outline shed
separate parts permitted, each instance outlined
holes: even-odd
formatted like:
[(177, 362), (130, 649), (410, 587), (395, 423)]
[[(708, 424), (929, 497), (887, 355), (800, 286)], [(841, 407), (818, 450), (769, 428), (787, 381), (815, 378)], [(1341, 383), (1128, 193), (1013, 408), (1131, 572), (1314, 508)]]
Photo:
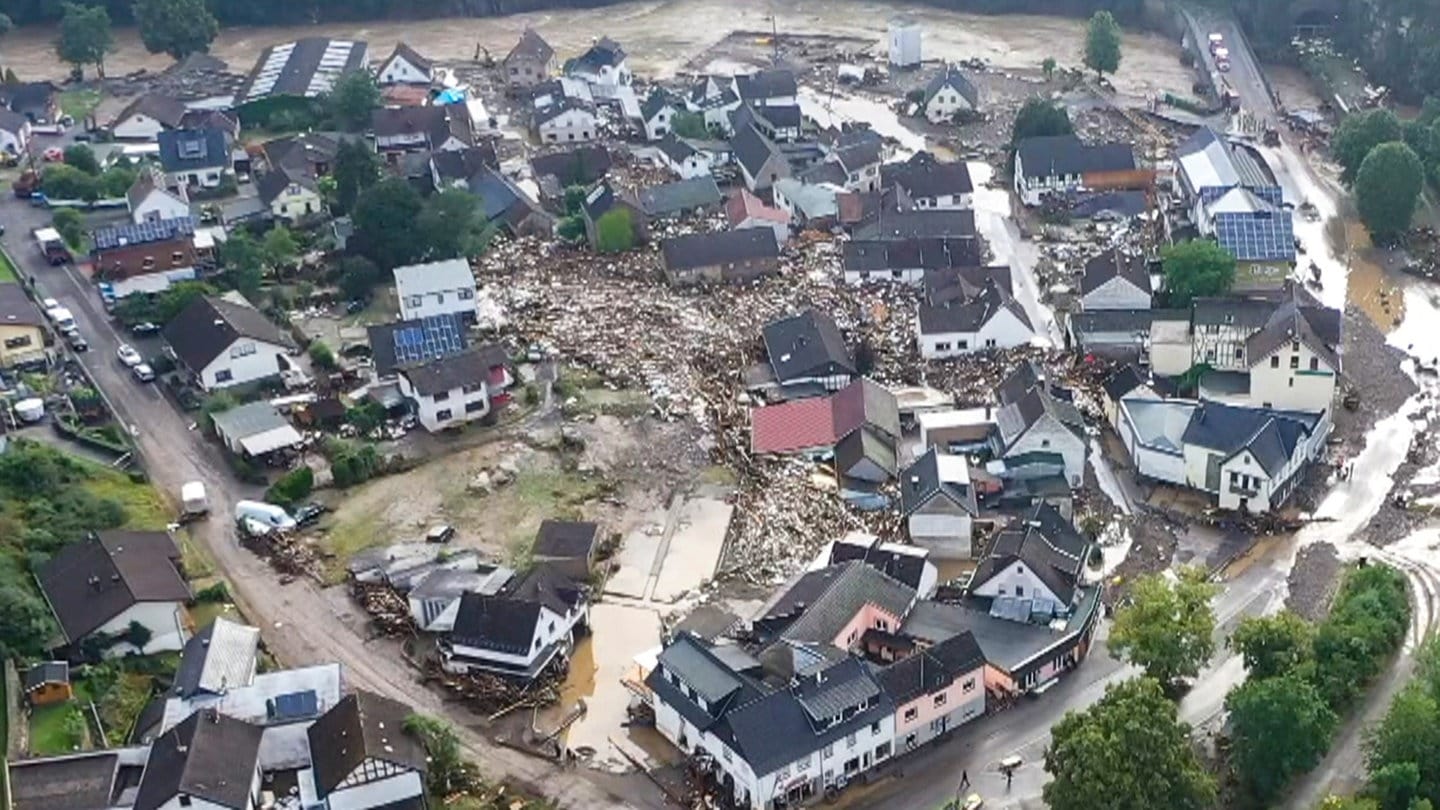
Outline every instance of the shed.
[(32, 706), (43, 706), (66, 702), (73, 696), (70, 680), (68, 662), (61, 660), (36, 663), (27, 670), (23, 677), (23, 686), (26, 699)]
[(268, 402), (261, 401), (247, 404), (213, 415), (212, 419), (217, 434), (229, 449), (238, 455), (254, 457), (298, 445), (303, 441), (303, 437), (277, 409)]

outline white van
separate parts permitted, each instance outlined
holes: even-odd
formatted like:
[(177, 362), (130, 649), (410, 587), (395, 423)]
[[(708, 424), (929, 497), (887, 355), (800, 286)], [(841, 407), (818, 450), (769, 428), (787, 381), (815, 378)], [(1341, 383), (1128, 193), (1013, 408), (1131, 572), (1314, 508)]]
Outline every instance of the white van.
[(64, 332), (76, 327), (76, 325), (71, 312), (65, 307), (56, 307), (45, 312), (59, 331)]
[(236, 521), (247, 520), (259, 523), (270, 529), (288, 530), (296, 527), (296, 521), (282, 508), (268, 503), (252, 501), (239, 501), (236, 506)]
[(182, 507), (184, 515), (196, 516), (208, 513), (208, 501), (206, 491), (203, 483), (199, 481), (191, 481), (182, 485), (181, 492)]

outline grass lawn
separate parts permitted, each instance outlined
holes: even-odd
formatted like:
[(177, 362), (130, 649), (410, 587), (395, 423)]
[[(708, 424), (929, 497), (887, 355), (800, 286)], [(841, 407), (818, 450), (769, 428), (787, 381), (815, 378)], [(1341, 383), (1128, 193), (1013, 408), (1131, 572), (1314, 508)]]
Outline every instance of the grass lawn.
[(96, 464), (86, 462), (91, 468), (91, 478), (84, 486), (94, 496), (110, 499), (122, 505), (128, 518), (123, 528), (133, 530), (162, 530), (172, 520), (174, 512), (154, 486), (148, 483), (136, 483), (129, 478), (128, 474)]
[(19, 281), (19, 277), (15, 267), (5, 252), (0, 252), (0, 282), (15, 283)]
[(66, 703), (35, 708), (30, 714), (29, 731), (29, 753), (34, 756), (43, 756), (65, 754), (78, 750), (88, 750), (90, 746), (88, 729), (80, 703), (73, 700)]
[[(243, 618), (233, 604), (226, 602), (201, 602), (188, 609), (197, 631), (203, 628), (216, 618), (222, 616), (230, 620), (243, 623)], [(195, 583), (197, 590), (201, 584)]]
[(77, 89), (63, 92), (59, 95), (58, 103), (63, 114), (73, 117), (78, 125), (83, 121), (84, 117), (90, 114), (100, 102), (102, 97), (100, 91), (92, 89)]

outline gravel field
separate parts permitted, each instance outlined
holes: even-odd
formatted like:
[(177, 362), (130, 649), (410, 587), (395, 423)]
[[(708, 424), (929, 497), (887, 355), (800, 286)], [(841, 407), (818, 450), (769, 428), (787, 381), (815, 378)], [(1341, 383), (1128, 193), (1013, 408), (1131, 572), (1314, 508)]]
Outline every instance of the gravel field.
[(1285, 607), (1310, 621), (1317, 621), (1327, 615), (1331, 600), (1338, 586), (1343, 565), (1334, 546), (1328, 543), (1320, 543), (1303, 548), (1299, 551), (1288, 579), (1289, 592)]

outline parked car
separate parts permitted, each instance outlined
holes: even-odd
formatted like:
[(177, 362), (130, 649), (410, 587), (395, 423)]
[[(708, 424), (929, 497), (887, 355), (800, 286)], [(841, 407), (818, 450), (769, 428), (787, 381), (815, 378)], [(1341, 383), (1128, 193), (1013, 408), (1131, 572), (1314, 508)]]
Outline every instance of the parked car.
[(158, 333), (162, 328), (158, 325), (148, 321), (134, 324), (130, 326), (130, 331), (137, 336), (146, 336)]
[(447, 543), (451, 541), (455, 535), (456, 531), (453, 526), (447, 525), (438, 525), (430, 529), (425, 538), (427, 543)]
[(292, 516), (299, 526), (304, 526), (313, 523), (329, 509), (322, 504), (312, 502), (302, 505), (296, 509)]
[(57, 147), (49, 147), (43, 153), (43, 159), (47, 162), (63, 162), (63, 151)]
[(80, 334), (77, 330), (65, 333), (66, 340), (73, 351), (78, 352), (86, 352), (89, 348), (88, 342)]
[(142, 357), (134, 348), (127, 344), (121, 343), (117, 350), (117, 356), (121, 363), (128, 367), (133, 368), (142, 364)]
[(152, 368), (147, 364), (142, 362), (132, 367), (132, 372), (136, 379), (143, 383), (153, 382), (155, 378), (155, 374)]

